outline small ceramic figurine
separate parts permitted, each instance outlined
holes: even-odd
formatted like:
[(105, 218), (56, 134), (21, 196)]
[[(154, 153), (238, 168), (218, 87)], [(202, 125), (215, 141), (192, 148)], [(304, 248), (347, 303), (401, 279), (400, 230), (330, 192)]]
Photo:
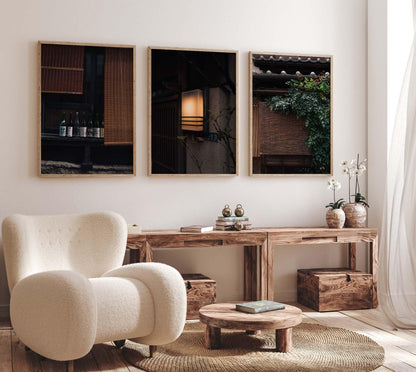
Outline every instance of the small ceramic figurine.
[(243, 209), (241, 204), (237, 204), (235, 211), (236, 212), (234, 212), (237, 217), (242, 217), (244, 214), (244, 209)]
[(243, 230), (244, 228), (244, 223), (241, 221), (237, 221), (236, 223), (235, 221), (234, 228), (238, 231)]
[(222, 215), (225, 217), (230, 217), (232, 213), (232, 212), (228, 204), (226, 205), (225, 206), (222, 211)]

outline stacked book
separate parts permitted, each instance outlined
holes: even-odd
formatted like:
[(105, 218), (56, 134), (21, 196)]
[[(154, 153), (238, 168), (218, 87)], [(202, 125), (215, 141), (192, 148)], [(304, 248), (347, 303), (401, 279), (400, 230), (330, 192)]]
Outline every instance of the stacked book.
[(224, 230), (222, 231), (230, 230), (234, 230), (234, 226), (237, 221), (241, 221), (242, 222), (244, 226), (244, 230), (247, 230), (251, 228), (251, 222), (250, 222), (248, 217), (244, 216), (242, 217), (238, 217), (234, 216), (228, 217), (218, 216), (216, 221), (216, 225), (215, 229), (218, 230)]

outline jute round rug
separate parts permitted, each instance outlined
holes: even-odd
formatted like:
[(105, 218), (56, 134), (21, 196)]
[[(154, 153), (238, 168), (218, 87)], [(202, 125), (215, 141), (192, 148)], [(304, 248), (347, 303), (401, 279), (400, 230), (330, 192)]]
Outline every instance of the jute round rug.
[(340, 328), (332, 328), (314, 324), (303, 323), (293, 329), (293, 349), (288, 353), (279, 353), (275, 351), (275, 331), (264, 331), (259, 335), (248, 335), (243, 331), (238, 331), (222, 329), (221, 341), (223, 347), (218, 350), (209, 350), (204, 347), (204, 325), (198, 322), (187, 324), (183, 333), (176, 341), (170, 344), (158, 347), (153, 357), (149, 358), (148, 347), (128, 341), (123, 350), (123, 355), (128, 362), (146, 371), (153, 372), (234, 372), (251, 371), (260, 372), (283, 371), (370, 371), (382, 365), (384, 357), (384, 349), (379, 345), (366, 336)]

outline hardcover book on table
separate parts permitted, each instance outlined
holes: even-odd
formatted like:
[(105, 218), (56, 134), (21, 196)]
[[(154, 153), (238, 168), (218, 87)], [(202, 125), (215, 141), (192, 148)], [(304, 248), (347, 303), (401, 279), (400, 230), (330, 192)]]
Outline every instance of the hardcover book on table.
[[(234, 226), (234, 224), (238, 221), (225, 221), (217, 220), (216, 223), (216, 225), (221, 226)], [(245, 225), (252, 225), (250, 224), (252, 223), (247, 220), (241, 220), (240, 222), (244, 223), (242, 224)]]
[(191, 226), (187, 226), (181, 227), (180, 231), (183, 232), (198, 232), (202, 233), (211, 231), (213, 230), (213, 226), (203, 225), (189, 225)]
[(265, 300), (261, 300), (263, 301), (245, 302), (247, 303), (236, 304), (236, 310), (239, 311), (249, 313), (260, 313), (270, 311), (285, 309), (285, 305), (282, 303), (271, 301)]
[(226, 217), (222, 216), (218, 216), (217, 219), (217, 220), (222, 221), (229, 221), (233, 222), (240, 221), (247, 221), (250, 219), (246, 216), (239, 217), (235, 216)]

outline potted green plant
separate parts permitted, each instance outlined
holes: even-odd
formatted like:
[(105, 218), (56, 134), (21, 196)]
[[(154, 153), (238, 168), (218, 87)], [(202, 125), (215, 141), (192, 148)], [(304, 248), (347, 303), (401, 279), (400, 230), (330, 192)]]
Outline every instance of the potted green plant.
[(335, 200), (327, 205), (326, 204), (326, 208), (331, 208), (327, 210), (326, 217), (326, 221), (329, 228), (343, 228), (345, 221), (345, 213), (341, 207), (345, 202), (343, 198), (336, 200), (336, 190), (341, 189), (341, 184), (333, 178), (328, 179), (328, 189), (333, 191), (333, 200)]
[[(341, 165), (343, 168), (343, 173), (348, 176), (349, 184), (348, 203), (344, 203), (343, 208), (346, 217), (345, 226), (348, 227), (365, 227), (367, 215), (367, 211), (366, 208), (369, 208), (369, 204), (367, 203), (365, 198), (360, 191), (359, 178), (367, 169), (366, 164), (367, 158), (360, 162), (359, 153), (356, 159), (352, 159), (351, 161), (344, 161)], [(355, 187), (353, 195), (351, 192), (351, 181), (352, 177), (355, 177)]]

